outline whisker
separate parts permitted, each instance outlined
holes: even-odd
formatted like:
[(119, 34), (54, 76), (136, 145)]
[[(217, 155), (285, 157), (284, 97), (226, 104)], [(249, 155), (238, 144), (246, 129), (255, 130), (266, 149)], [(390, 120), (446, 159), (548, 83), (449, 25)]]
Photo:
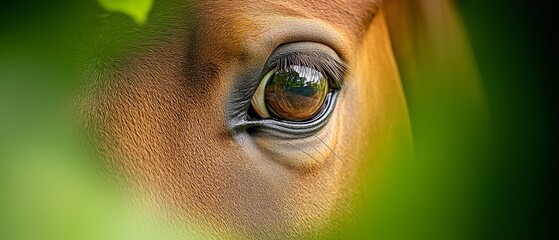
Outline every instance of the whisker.
[(326, 146), (334, 155), (334, 156), (340, 160), (344, 166), (344, 167), (348, 167), (347, 165), (335, 151), (333, 151), (333, 149), (328, 146), (324, 141), (315, 135), (311, 135), (316, 138)]
[(321, 152), (314, 146), (310, 143), (304, 139), (301, 139), (304, 141), (309, 145), (321, 155), (324, 159), (324, 160), (328, 159), (321, 153), (323, 152)]
[(344, 202), (346, 205), (356, 217), (356, 218), (363, 223), (365, 223), (364, 219), (359, 216), (355, 210), (351, 207), (350, 203), (346, 201), (341, 201)]
[[(357, 213), (351, 206), (349, 202), (342, 198), (341, 200), (346, 206), (353, 214), (357, 219), (363, 223), (365, 223), (364, 219), (360, 217)], [(343, 163), (344, 167), (347, 167), (344, 161), (334, 152), (332, 148), (331, 148), (321, 139), (314, 135), (312, 135), (316, 138), (326, 146), (335, 156), (336, 157)], [(288, 144), (301, 151), (314, 160), (319, 164), (322, 165), (322, 163), (321, 163), (314, 158), (309, 154), (301, 149), (290, 143), (288, 143)], [(303, 139), (303, 141), (304, 141), (308, 144), (314, 149), (326, 160), (326, 157), (315, 147), (310, 143), (307, 141)]]
[(321, 162), (317, 160), (309, 154), (301, 149), (290, 143), (286, 143), (288, 144), (302, 152), (308, 156), (312, 159), (319, 164), (321, 164)]

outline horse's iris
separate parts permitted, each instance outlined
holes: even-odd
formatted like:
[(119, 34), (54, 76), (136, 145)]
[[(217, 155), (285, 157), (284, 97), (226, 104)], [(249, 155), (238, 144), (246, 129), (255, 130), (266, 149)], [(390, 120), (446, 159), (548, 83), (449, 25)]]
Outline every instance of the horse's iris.
[(311, 68), (297, 65), (293, 65), (288, 67), (273, 70), (264, 77), (252, 101), (255, 112), (262, 117), (273, 117), (285, 120), (296, 121), (303, 121), (311, 119), (321, 110), (326, 97), (329, 91), (328, 80), (321, 72)]

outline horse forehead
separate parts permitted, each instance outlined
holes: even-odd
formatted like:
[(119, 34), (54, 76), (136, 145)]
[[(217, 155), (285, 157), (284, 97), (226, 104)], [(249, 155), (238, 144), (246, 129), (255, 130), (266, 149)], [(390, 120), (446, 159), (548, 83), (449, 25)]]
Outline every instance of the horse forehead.
[[(218, 81), (229, 82), (222, 77), (236, 69), (236, 61), (247, 61), (246, 66), (258, 65), (271, 49), (263, 50), (263, 46), (270, 46), (275, 44), (262, 44), (267, 39), (278, 41), (281, 37), (270, 33), (270, 29), (290, 28), (293, 22), (308, 20), (312, 20), (324, 23), (345, 37), (344, 44), (349, 49), (357, 43), (367, 29), (379, 6), (379, 0), (274, 0), (250, 0), (238, 1), (216, 0), (178, 0), (179, 5), (172, 5), (179, 9), (178, 14), (184, 13), (184, 18), (180, 21), (184, 23), (179, 26), (178, 40), (184, 44), (184, 48), (170, 50), (178, 55), (183, 55), (184, 67), (184, 75), (189, 76), (189, 82), (196, 83), (202, 83), (206, 85), (196, 85), (200, 88), (217, 88), (212, 84)], [(285, 23), (286, 19), (290, 19), (290, 23)], [(281, 34), (282, 30), (275, 33)]]
[(379, 0), (288, 0), (284, 1), (270, 0), (255, 0), (235, 1), (213, 0), (198, 0), (190, 3), (194, 13), (190, 28), (191, 32), (187, 33), (191, 47), (189, 48), (188, 53), (194, 60), (191, 65), (196, 65), (203, 62), (224, 63), (246, 56), (251, 56), (250, 52), (254, 47), (253, 41), (261, 41), (263, 33), (270, 37), (269, 30), (273, 28), (290, 28), (285, 20), (289, 19), (291, 23), (298, 20), (311, 20), (325, 23), (347, 38), (345, 41), (352, 42), (358, 42), (368, 28), (372, 19), (379, 8)]
[(227, 24), (239, 19), (247, 20), (256, 19), (259, 21), (273, 21), (276, 17), (281, 16), (305, 19), (317, 19), (339, 27), (351, 33), (358, 34), (364, 32), (378, 9), (380, 4), (380, 0), (287, 0), (283, 1), (273, 0), (247, 0), (240, 2), (235, 1), (213, 0), (201, 0), (196, 2), (197, 10), (201, 14), (206, 16), (201, 18), (206, 21), (211, 21), (215, 24)]

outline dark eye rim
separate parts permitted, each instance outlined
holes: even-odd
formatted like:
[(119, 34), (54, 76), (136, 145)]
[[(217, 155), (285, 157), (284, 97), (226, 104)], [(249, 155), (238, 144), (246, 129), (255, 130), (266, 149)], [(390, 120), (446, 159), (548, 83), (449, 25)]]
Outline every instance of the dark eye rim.
[(327, 94), (324, 104), (324, 106), (318, 114), (310, 120), (297, 122), (278, 119), (273, 118), (257, 119), (252, 118), (246, 119), (238, 123), (235, 128), (238, 132), (238, 130), (246, 131), (253, 134), (265, 134), (269, 136), (286, 139), (292, 139), (308, 137), (313, 135), (324, 127), (333, 113), (340, 91), (333, 91)]
[(324, 127), (328, 121), (334, 110), (339, 93), (339, 91), (333, 91), (327, 94), (323, 107), (315, 117), (305, 121), (291, 121), (271, 118), (263, 119), (253, 119), (249, 120), (252, 126), (247, 129), (251, 132), (256, 133), (265, 133), (269, 135), (275, 135), (282, 138), (298, 138), (307, 137), (312, 135)]
[[(250, 134), (263, 134), (269, 137), (288, 139), (296, 139), (310, 136), (316, 133), (325, 126), (332, 114), (341, 90), (340, 84), (330, 89), (323, 104), (321, 111), (312, 118), (305, 121), (291, 121), (274, 118), (268, 118), (262, 119), (251, 117), (248, 112), (251, 105), (251, 100), (261, 80), (268, 72), (277, 67), (277, 60), (290, 54), (299, 54), (316, 53), (326, 57), (334, 62), (342, 62), (336, 52), (329, 47), (320, 43), (312, 42), (295, 42), (281, 45), (272, 52), (264, 64), (257, 73), (255, 67), (251, 71), (238, 76), (239, 80), (239, 84), (235, 84), (232, 90), (232, 95), (227, 103), (226, 116), (229, 128), (232, 134), (237, 134), (242, 132), (246, 132)], [(332, 77), (330, 73), (321, 71), (328, 76)]]

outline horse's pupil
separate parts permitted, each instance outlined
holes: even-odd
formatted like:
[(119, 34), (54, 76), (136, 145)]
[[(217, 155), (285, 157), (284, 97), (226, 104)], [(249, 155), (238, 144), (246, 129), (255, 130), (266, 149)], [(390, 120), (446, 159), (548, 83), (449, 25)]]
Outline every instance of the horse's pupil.
[(276, 117), (287, 120), (296, 121), (304, 121), (312, 118), (320, 111), (328, 91), (328, 79), (320, 72), (311, 68), (296, 65), (277, 70), (267, 84), (265, 90), (265, 94), (264, 98), (269, 112)]

